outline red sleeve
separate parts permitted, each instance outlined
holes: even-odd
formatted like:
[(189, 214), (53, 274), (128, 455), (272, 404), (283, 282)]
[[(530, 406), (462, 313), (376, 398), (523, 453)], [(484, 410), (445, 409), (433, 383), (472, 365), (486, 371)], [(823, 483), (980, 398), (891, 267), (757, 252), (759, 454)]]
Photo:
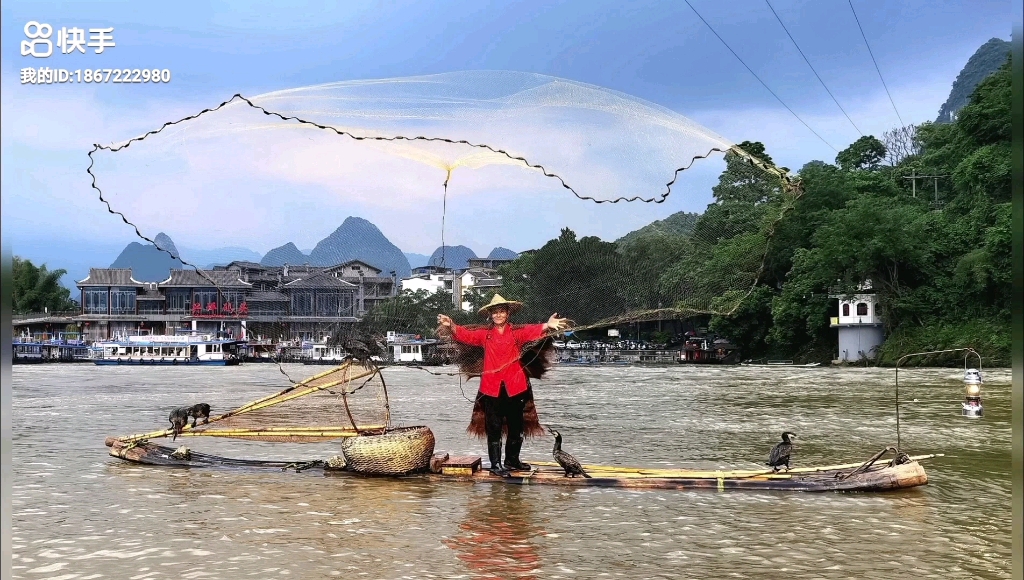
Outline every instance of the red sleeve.
[(488, 329), (478, 329), (472, 330), (452, 323), (453, 338), (457, 341), (469, 345), (482, 347), (485, 343)]
[(546, 324), (541, 323), (539, 324), (534, 324), (526, 325), (516, 328), (515, 331), (520, 344), (524, 344), (538, 340), (542, 338), (546, 335)]

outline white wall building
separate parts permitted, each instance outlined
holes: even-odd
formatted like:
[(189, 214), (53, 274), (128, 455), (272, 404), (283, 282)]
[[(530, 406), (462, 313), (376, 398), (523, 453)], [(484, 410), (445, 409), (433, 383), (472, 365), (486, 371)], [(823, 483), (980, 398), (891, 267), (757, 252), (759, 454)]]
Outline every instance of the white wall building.
[(460, 308), (464, 311), (468, 312), (473, 310), (471, 302), (469, 300), (474, 293), (482, 293), (492, 290), (496, 290), (500, 288), (501, 284), (501, 277), (497, 275), (494, 270), (483, 268), (470, 268), (461, 274), (459, 278), (459, 293), (462, 298)]
[(872, 288), (868, 281), (858, 289), (862, 292), (852, 296), (842, 295), (833, 295), (834, 299), (839, 297), (838, 316), (831, 319), (831, 327), (838, 328), (839, 343), (837, 361), (844, 362), (852, 362), (876, 356), (878, 348), (884, 340), (883, 323), (876, 294), (867, 292)]
[(452, 274), (423, 274), (402, 279), (401, 284), (401, 290), (413, 292), (420, 290), (424, 290), (431, 294), (441, 289), (452, 292)]

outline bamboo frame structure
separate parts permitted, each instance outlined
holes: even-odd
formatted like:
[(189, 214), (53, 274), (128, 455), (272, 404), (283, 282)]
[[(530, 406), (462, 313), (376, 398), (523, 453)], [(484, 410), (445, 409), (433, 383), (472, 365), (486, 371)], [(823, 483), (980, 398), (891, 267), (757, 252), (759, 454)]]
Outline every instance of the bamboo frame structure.
[[(207, 426), (233, 416), (255, 411), (367, 377), (371, 377), (380, 371), (375, 368), (358, 370), (353, 373), (345, 372), (356, 367), (349, 361), (338, 366), (307, 378), (278, 392), (247, 403), (235, 409), (209, 419), (207, 423), (196, 429), (186, 425), (178, 435), (183, 436), (202, 436), (256, 439), (263, 437), (298, 438), (320, 438), (327, 439), (356, 436), (365, 431), (382, 431), (387, 429), (387, 422), (383, 425), (368, 425), (357, 428), (352, 418), (352, 428), (342, 427), (290, 427), (250, 429), (215, 429)], [(174, 436), (173, 429), (165, 429), (146, 433), (136, 434), (114, 438), (129, 445), (151, 439)], [(311, 384), (318, 380), (339, 372), (343, 375), (342, 379), (330, 381), (320, 384)], [(346, 408), (351, 420), (351, 413), (348, 409), (346, 393), (342, 392)]]

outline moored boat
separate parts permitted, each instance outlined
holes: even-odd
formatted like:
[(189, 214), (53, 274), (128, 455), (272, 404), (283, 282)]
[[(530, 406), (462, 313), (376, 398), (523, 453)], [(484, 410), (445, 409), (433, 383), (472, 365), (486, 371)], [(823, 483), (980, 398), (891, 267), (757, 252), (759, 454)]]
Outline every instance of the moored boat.
[(217, 366), (236, 365), (240, 363), (245, 341), (231, 338), (220, 338), (210, 335), (188, 335), (151, 335), (129, 336), (119, 340), (98, 342), (93, 345), (93, 362), (98, 365), (196, 365)]
[(338, 365), (347, 360), (347, 354), (340, 346), (331, 346), (324, 343), (315, 343), (306, 341), (302, 343), (301, 357), (303, 364), (310, 365)]

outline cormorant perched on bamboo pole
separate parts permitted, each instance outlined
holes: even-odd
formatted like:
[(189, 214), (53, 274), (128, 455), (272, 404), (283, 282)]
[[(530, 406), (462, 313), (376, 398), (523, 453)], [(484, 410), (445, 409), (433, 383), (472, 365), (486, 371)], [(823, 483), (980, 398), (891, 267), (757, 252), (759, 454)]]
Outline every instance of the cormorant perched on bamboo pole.
[(565, 471), (565, 477), (574, 477), (577, 475), (581, 475), (586, 478), (592, 478), (585, 471), (580, 463), (575, 457), (561, 449), (562, 437), (558, 431), (548, 428), (548, 430), (555, 438), (555, 442), (553, 450), (553, 456), (556, 461)]
[(773, 468), (773, 471), (778, 471), (781, 466), (785, 465), (787, 472), (790, 467), (789, 465), (791, 453), (793, 446), (789, 438), (797, 436), (793, 433), (787, 431), (782, 433), (782, 441), (776, 444), (771, 450), (767, 464)]

